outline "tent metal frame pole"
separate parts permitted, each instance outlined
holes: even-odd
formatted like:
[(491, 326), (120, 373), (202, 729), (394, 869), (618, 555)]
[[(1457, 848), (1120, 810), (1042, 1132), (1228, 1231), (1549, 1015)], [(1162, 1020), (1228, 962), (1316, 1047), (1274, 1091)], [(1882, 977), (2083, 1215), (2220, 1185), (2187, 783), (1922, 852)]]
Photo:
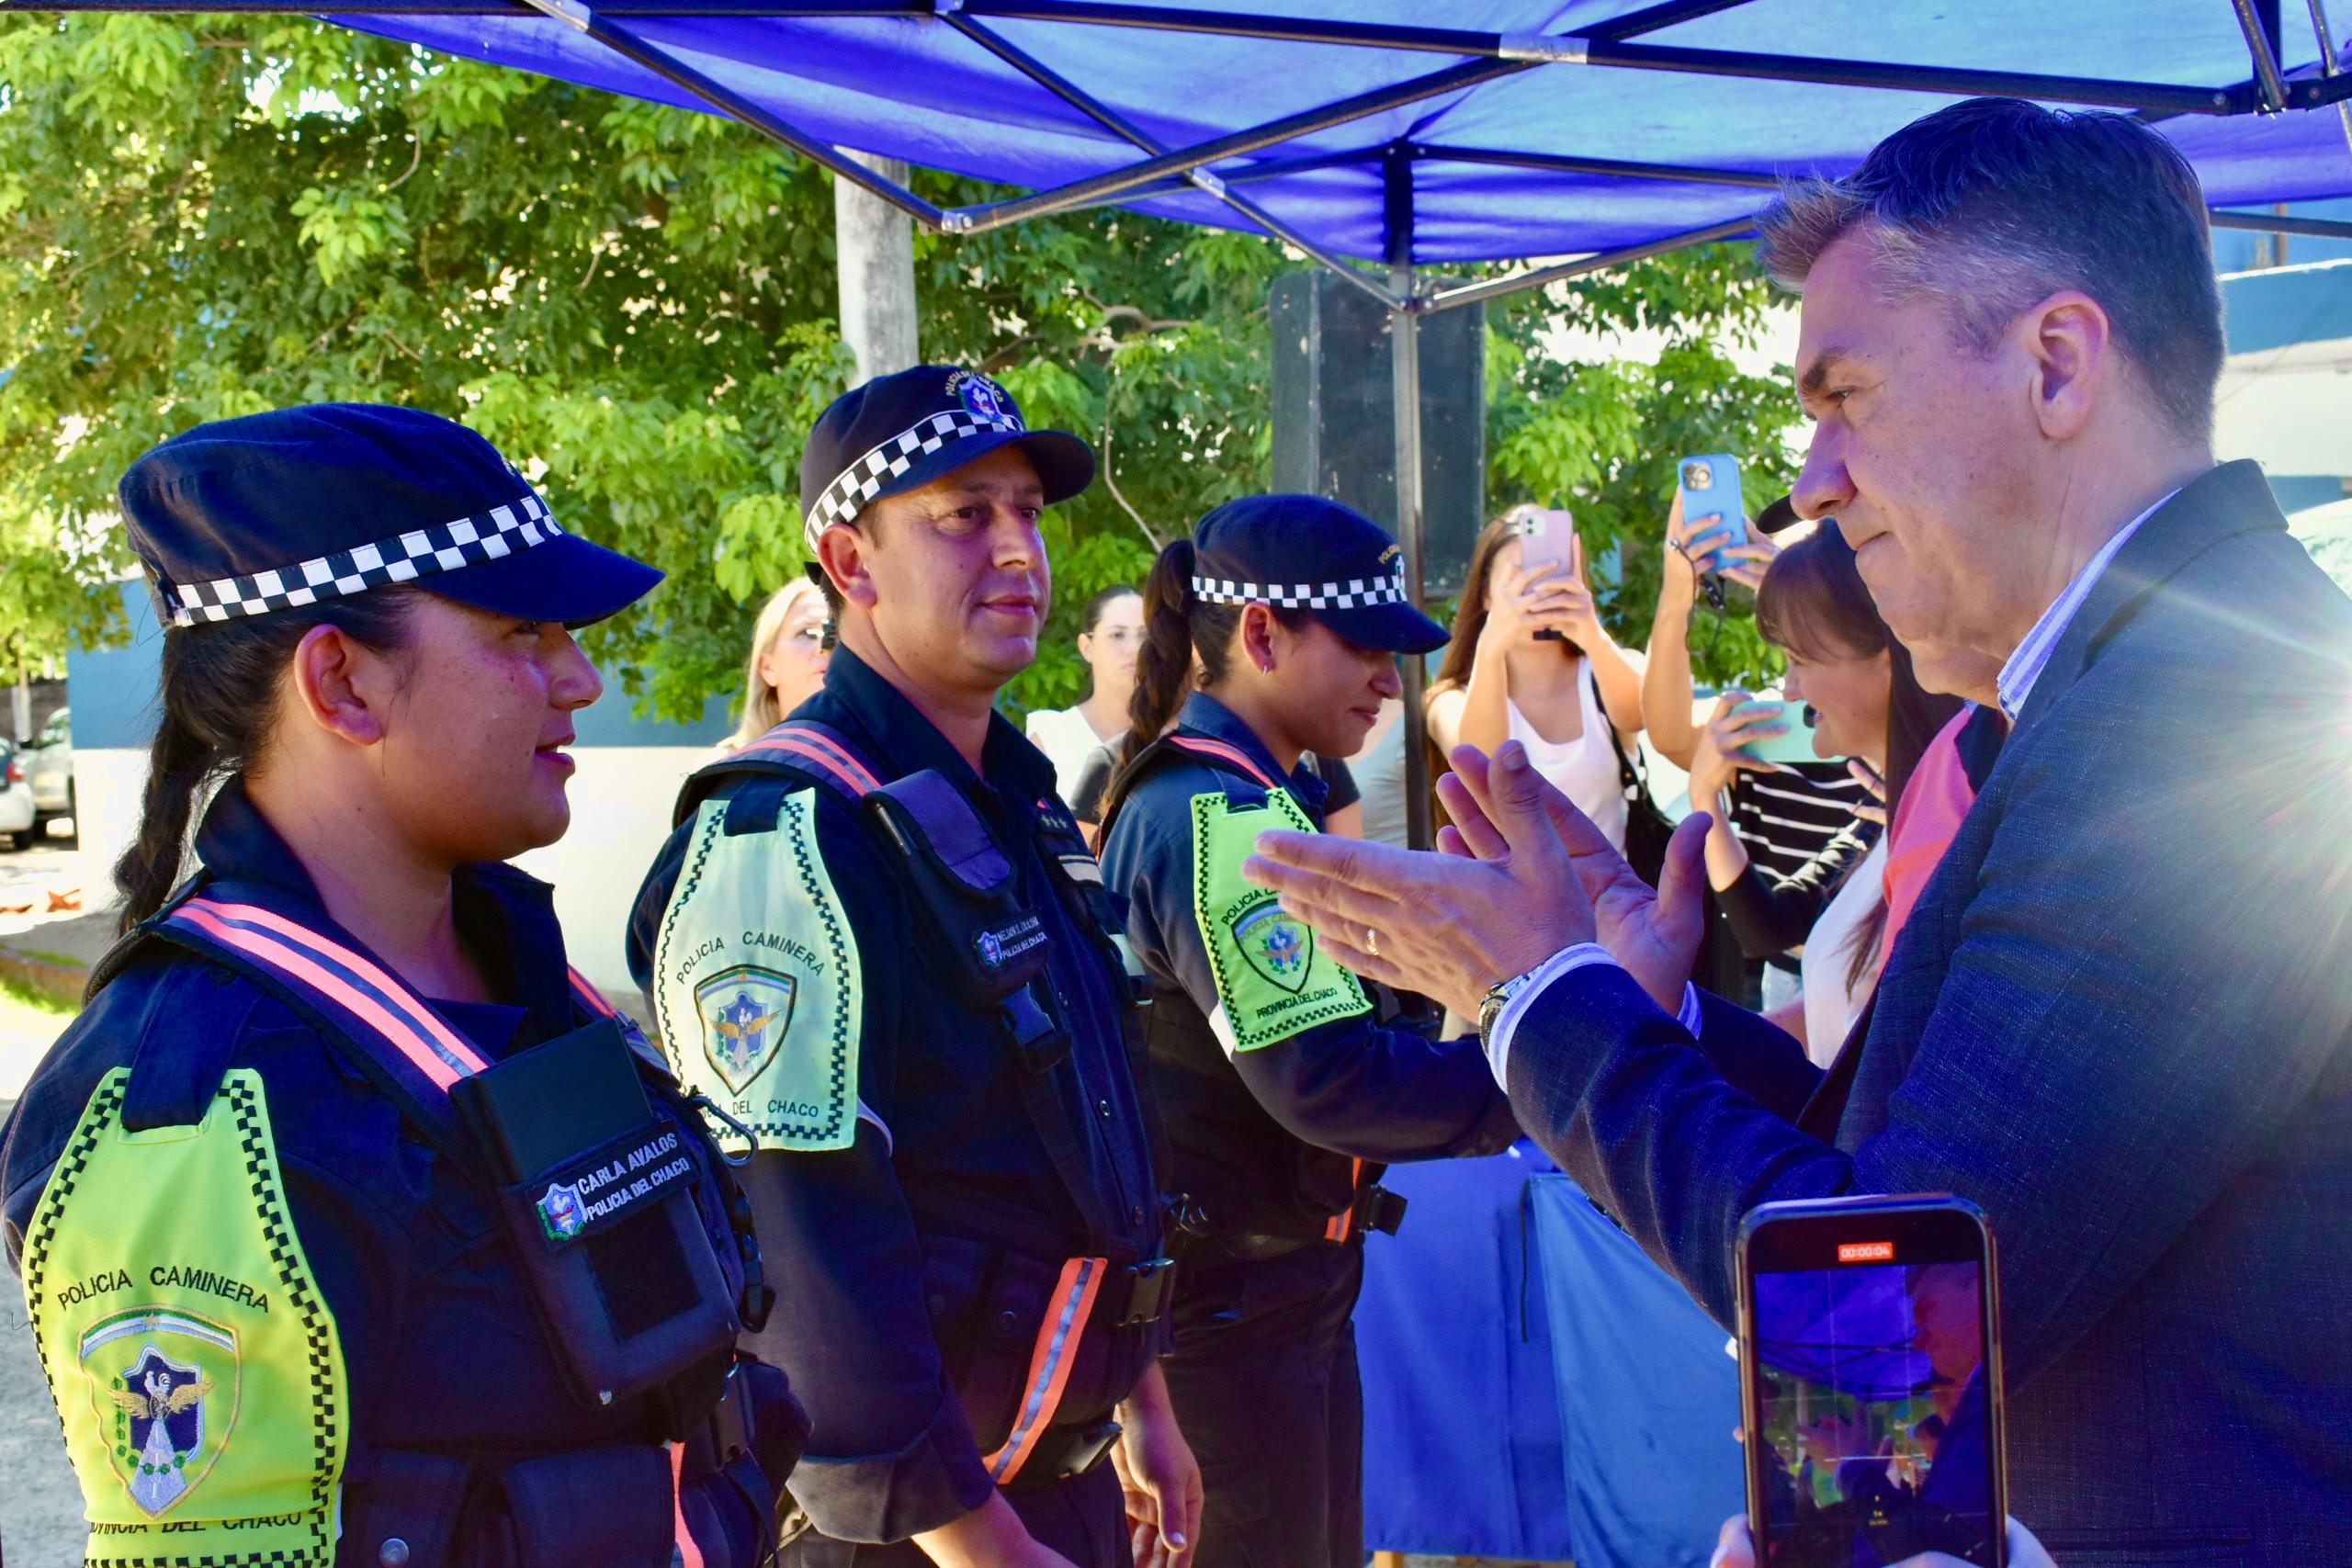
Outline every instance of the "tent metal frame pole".
[(2227, 114), (2237, 111), (2237, 86), (2212, 87), (1792, 55), (1774, 55), (1621, 41), (1600, 26), (1584, 34), (1513, 34), (1198, 10), (1099, 0), (962, 0), (966, 12), (990, 17), (1492, 57), (1531, 62), (1591, 65), (1972, 96), (2011, 96), (2170, 113)]
[(1129, 191), (1170, 175), (1188, 175), (1207, 164), (1250, 152), (1530, 69), (1532, 62), (1474, 60), (1133, 164), (1024, 197), (978, 207), (951, 209), (943, 216), (943, 227), (951, 233), (984, 232), (1034, 217), (1046, 216)]
[(1411, 307), (1425, 311), (1436, 311), (1476, 303), (1629, 264), (1688, 247), (1742, 236), (1753, 231), (1758, 219), (1751, 214), (1634, 246), (1625, 247), (1533, 271), (1436, 291), (1417, 297)]
[[(2323, 0), (2306, 0), (2320, 56), (2322, 77), (2333, 79), (2339, 75), (2335, 46)], [(2352, 104), (2339, 98), (2335, 106), (2340, 123), (2344, 131), (2348, 153), (2352, 153)]]
[[(1416, 209), (1411, 147), (1400, 142), (1385, 149), (1383, 161), (1384, 242), (1390, 261), (1392, 288), (1400, 303), (1389, 311), (1396, 506), (1395, 523), (1408, 601), (1419, 608), (1424, 606), (1426, 532), (1421, 482), (1423, 448), (1419, 329), (1413, 256)], [(1430, 766), (1424, 710), (1427, 666), (1419, 655), (1405, 655), (1400, 662), (1408, 846), (1426, 850), (1434, 843)]]
[(2249, 51), (2263, 108), (2267, 113), (2280, 112), (2287, 105), (2287, 90), (2280, 69), (2278, 50), (2280, 34), (2278, 0), (2233, 0), (2233, 7)]
[(2245, 213), (2214, 209), (2208, 214), (2211, 225), (2218, 229), (2269, 232), (2336, 240), (2352, 240), (2352, 220), (2297, 218), (2281, 215)]
[[(1147, 153), (1158, 155), (1168, 151), (1164, 145), (1035, 59), (968, 17), (950, 13), (945, 19), (959, 31), (1036, 83)], [(1229, 189), (1225, 181), (1204, 170), (1194, 170), (1190, 180), (1272, 235), (1303, 253), (1394, 311), (1402, 302), (1382, 284), (1273, 216), (1261, 205)]]
[(1425, 162), (1446, 162), (1629, 179), (1709, 184), (1775, 190), (1784, 183), (1781, 175), (1691, 165), (1662, 164), (1563, 154), (1519, 153), (1492, 150), (1417, 142), (1413, 144), (1417, 158)]
[(941, 209), (794, 126), (662, 50), (634, 31), (602, 17), (580, 0), (526, 0), (533, 8), (576, 29), (600, 44), (639, 64), (738, 121), (855, 184), (935, 229), (944, 216)]

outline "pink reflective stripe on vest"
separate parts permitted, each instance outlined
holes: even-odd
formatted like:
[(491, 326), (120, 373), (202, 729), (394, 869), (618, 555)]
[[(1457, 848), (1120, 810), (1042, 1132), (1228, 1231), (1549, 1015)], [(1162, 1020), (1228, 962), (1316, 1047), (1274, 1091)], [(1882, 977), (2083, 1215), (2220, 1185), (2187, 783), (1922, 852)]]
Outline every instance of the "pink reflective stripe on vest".
[(1882, 874), (1888, 916), (1879, 947), (1881, 971), (1900, 931), (1973, 802), (1974, 793), (1956, 741), (1978, 709), (1973, 703), (1963, 707), (1928, 744), (1905, 784), (1887, 832), (1887, 851)]
[(1049, 1427), (1063, 1395), (1076, 1353), (1109, 1263), (1106, 1258), (1077, 1258), (1066, 1261), (1034, 1348), (1032, 1360), (1015, 1421), (1002, 1446), (984, 1460), (992, 1479), (1001, 1486), (1014, 1478)]
[(1246, 752), (1227, 743), (1202, 737), (1171, 734), (1168, 739), (1170, 744), (1182, 750), (1232, 763), (1269, 790), (1283, 787), (1266, 774)]
[[(180, 905), (168, 919), (187, 921), (214, 941), (300, 980), (345, 1009), (395, 1048), (427, 1079), (444, 1090), (460, 1078), (483, 1071), (488, 1064), (410, 991), (368, 958), (260, 907), (195, 898)], [(402, 1018), (322, 965), (321, 956), (350, 971), (384, 994), (397, 999), (414, 1020)], [(232, 919), (265, 926), (284, 939), (231, 924)]]
[(618, 1017), (616, 1010), (602, 997), (601, 992), (575, 968), (568, 967), (567, 972), (570, 984), (575, 998), (599, 1017), (609, 1019)]
[(735, 754), (739, 758), (782, 754), (814, 763), (831, 775), (851, 793), (861, 796), (880, 789), (879, 782), (852, 753), (827, 737), (786, 722)]
[(691, 1535), (683, 1508), (683, 1467), (684, 1457), (684, 1445), (673, 1441), (669, 1445), (673, 1493), (673, 1541), (676, 1556), (673, 1568), (706, 1568), (706, 1558)]

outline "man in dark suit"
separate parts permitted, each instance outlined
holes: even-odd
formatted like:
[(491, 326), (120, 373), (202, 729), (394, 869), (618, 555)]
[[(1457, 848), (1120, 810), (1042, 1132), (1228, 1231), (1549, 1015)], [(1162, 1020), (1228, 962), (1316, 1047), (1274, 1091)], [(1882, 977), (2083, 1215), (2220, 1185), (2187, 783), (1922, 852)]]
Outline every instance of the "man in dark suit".
[[(1807, 515), (1834, 517), (1924, 682), (2004, 706), (2016, 728), (1885, 964), (1872, 1009), (1826, 1075), (1764, 1021), (1680, 984), (1698, 926), (1695, 824), (1685, 824), (1654, 895), (1516, 751), (1457, 753), (1449, 857), (1271, 835), (1251, 866), (1355, 968), (1482, 1012), (1490, 1059), (1523, 1124), (1713, 1314), (1730, 1321), (1736, 1227), (1758, 1202), (1855, 1192), (1952, 1191), (1984, 1208), (2001, 1245), (2012, 1506), (2067, 1567), (2178, 1562), (2297, 1564), (2352, 1560), (2352, 607), (2293, 542), (2258, 470), (2211, 457), (2211, 400), (2222, 349), (2200, 191), (2171, 146), (2132, 120), (1980, 99), (1897, 131), (1848, 179), (1797, 187), (1764, 221), (1766, 263), (1803, 293), (1799, 392), (1816, 427), (1795, 499)], [(1957, 672), (1989, 660), (2000, 681), (1975, 690)]]

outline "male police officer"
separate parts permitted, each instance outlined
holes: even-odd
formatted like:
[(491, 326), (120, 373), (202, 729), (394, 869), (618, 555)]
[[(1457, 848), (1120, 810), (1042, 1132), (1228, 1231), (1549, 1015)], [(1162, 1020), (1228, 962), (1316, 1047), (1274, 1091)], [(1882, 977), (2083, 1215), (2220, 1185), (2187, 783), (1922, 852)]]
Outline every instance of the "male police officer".
[(1052, 765), (992, 708), (1001, 686), (1034, 660), (1051, 587), (1038, 516), (1091, 482), (1092, 455), (1075, 436), (1027, 430), (1012, 398), (984, 375), (926, 366), (865, 384), (831, 405), (808, 437), (801, 472), (807, 536), (840, 631), (824, 690), (754, 746), (689, 781), (675, 831), (642, 887), (630, 928), (631, 967), (654, 1006), (670, 1058), (757, 1146), (743, 1179), (781, 1303), (758, 1345), (794, 1377), (815, 1427), (793, 1492), (808, 1527), (789, 1555), (803, 1563), (1124, 1563), (1129, 1549), (1112, 1450), (1135, 1512), (1180, 1559), (1199, 1508), (1199, 1483), (1156, 1367), (1168, 1277), (1145, 1106), (1134, 1077), (1135, 1007), (1116, 944), (1120, 918), (1055, 790)]

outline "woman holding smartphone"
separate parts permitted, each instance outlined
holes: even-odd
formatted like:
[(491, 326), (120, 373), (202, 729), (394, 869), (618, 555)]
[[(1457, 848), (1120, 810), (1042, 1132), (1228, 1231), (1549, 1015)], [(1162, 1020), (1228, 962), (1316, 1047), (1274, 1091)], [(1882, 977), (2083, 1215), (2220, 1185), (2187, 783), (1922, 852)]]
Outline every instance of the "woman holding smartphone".
[(1362, 1280), (1364, 1232), (1394, 1228), (1403, 1205), (1377, 1183), (1385, 1161), (1497, 1153), (1517, 1132), (1474, 1035), (1441, 1043), (1387, 1024), (1395, 998), (1340, 969), (1272, 896), (1242, 881), (1240, 867), (1267, 827), (1323, 831), (1326, 785), (1301, 760), (1354, 754), (1401, 685), (1395, 660), (1434, 649), (1445, 632), (1405, 599), (1397, 545), (1363, 515), (1317, 496), (1250, 497), (1220, 506), (1158, 558), (1146, 590), (1146, 634), (1125, 752), (1104, 817), (1103, 880), (1129, 896), (1128, 943), (1152, 993), (1146, 1029), (1151, 1083), (1173, 1150), (1166, 1189), (1190, 1195), (1189, 1244), (1173, 1305), (1174, 1348), (1162, 1363), (1179, 1422), (1199, 1461), (1205, 1494), (1198, 1562), (1362, 1568), (1362, 1404), (1351, 1315)]
[(1781, 766), (1752, 756), (1757, 741), (1788, 731), (1778, 706), (1753, 704), (1744, 694), (1725, 694), (1699, 738), (1690, 768), (1690, 801), (1713, 818), (1704, 846), (1709, 882), (1744, 949), (1758, 957), (1804, 944), (1802, 1004), (1774, 1015), (1821, 1065), (1833, 1058), (1876, 982), (1883, 926), (1882, 820), (1900, 798), (1924, 748), (1960, 708), (1960, 699), (1924, 692), (1912, 673), (1910, 660), (1881, 617), (1839, 530), (1825, 525), (1781, 551), (1765, 572), (1756, 603), (1760, 635), (1787, 655), (1784, 695), (1816, 714), (1812, 747), (1820, 758), (1849, 758), (1882, 797), (1883, 810), (1831, 841), (1796, 878), (1773, 886), (1751, 865), (1747, 850), (1729, 828), (1726, 796), (1737, 772), (1773, 773)]
[(1582, 549), (1566, 512), (1521, 505), (1487, 525), (1474, 548), (1450, 643), (1424, 704), (1429, 733), (1442, 756), (1464, 744), (1491, 752), (1506, 739), (1520, 739), (1534, 766), (1623, 849), (1629, 815), (1630, 748), (1643, 727), (1641, 656), (1619, 648), (1600, 620), (1585, 574)]
[(753, 1568), (775, 1550), (775, 1508), (806, 1425), (776, 1371), (734, 1355), (735, 1334), (767, 1311), (748, 1219), (703, 1122), (635, 1033), (567, 964), (548, 887), (502, 863), (565, 833), (574, 716), (604, 689), (571, 632), (642, 598), (662, 574), (558, 528), (527, 484), (480, 434), (413, 409), (323, 404), (197, 425), (139, 458), (119, 486), (122, 513), (163, 620), (160, 713), (137, 838), (116, 867), (124, 936), (94, 972), (87, 1006), (27, 1084), (0, 1153), (6, 1234), (96, 1538), (108, 1561), (507, 1568), (560, 1562), (576, 1568)]

